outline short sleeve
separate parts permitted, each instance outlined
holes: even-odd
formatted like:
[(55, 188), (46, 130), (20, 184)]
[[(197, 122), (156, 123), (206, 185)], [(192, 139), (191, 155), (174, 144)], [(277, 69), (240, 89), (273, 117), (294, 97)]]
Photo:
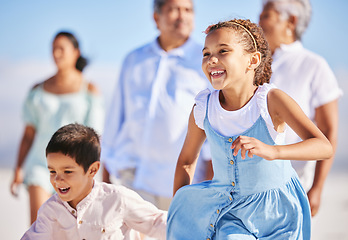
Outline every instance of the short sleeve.
[(328, 64), (323, 58), (319, 57), (317, 59), (317, 66), (315, 75), (313, 77), (312, 88), (313, 96), (312, 103), (312, 107), (315, 108), (319, 107), (339, 98), (343, 93), (339, 87), (335, 76)]
[(273, 127), (273, 123), (270, 115), (268, 109), (267, 96), (269, 91), (272, 89), (276, 88), (277, 87), (273, 84), (269, 84), (265, 83), (266, 84), (261, 85), (258, 90), (257, 93), (257, 104), (260, 110), (260, 113), (262, 117), (266, 122), (269, 125)]
[(208, 95), (212, 92), (208, 89), (205, 89), (197, 94), (195, 98), (195, 106), (193, 111), (196, 125), (203, 130), (204, 130), (204, 119), (206, 114), (207, 100)]
[(38, 125), (38, 115), (35, 106), (35, 104), (36, 88), (33, 88), (28, 94), (26, 98), (22, 107), (22, 118), (25, 123), (32, 126), (37, 127)]
[(102, 134), (104, 125), (105, 113), (104, 106), (104, 102), (102, 96), (90, 93), (88, 93), (89, 107), (88, 113), (85, 122), (86, 125), (93, 128), (100, 134)]

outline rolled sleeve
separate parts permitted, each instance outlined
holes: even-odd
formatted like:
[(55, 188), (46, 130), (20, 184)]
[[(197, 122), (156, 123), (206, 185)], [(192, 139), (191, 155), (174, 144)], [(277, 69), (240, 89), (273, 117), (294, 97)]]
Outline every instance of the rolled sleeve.
[(123, 191), (124, 195), (124, 199), (123, 203), (125, 210), (125, 222), (129, 227), (145, 234), (151, 237), (166, 240), (166, 228), (167, 212), (158, 209), (152, 204), (144, 200), (135, 192), (131, 190), (124, 188)]

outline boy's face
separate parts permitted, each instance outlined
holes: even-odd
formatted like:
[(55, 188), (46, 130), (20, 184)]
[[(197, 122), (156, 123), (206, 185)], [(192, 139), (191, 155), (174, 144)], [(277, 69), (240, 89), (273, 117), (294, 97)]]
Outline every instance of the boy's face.
[(76, 205), (90, 193), (92, 189), (93, 185), (93, 179), (98, 170), (100, 166), (100, 162), (95, 162), (91, 165), (85, 174), (83, 167), (76, 163), (75, 159), (61, 153), (49, 153), (47, 156), (47, 160), (48, 168), (50, 172), (50, 181), (55, 190), (58, 194), (61, 199), (69, 203), (71, 207), (76, 208)]

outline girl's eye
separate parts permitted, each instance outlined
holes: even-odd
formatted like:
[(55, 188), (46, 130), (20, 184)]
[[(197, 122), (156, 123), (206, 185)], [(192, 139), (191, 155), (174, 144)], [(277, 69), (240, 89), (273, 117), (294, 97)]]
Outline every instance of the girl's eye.
[(207, 53), (203, 53), (203, 57), (209, 56), (211, 54)]
[(71, 171), (65, 171), (65, 174), (69, 174), (73, 172)]
[(224, 53), (229, 51), (225, 49), (221, 49), (220, 52), (220, 53)]
[(55, 174), (56, 172), (52, 170), (51, 169), (50, 174)]

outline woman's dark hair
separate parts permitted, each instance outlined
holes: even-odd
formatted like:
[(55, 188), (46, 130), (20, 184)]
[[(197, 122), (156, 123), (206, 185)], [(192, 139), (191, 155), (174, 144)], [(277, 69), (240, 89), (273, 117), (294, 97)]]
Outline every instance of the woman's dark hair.
[(101, 146), (100, 145), (100, 139), (98, 135), (95, 130), (89, 127), (79, 124), (75, 123), (73, 124), (69, 124), (62, 127), (55, 132), (51, 138), (46, 148), (46, 156), (50, 153), (61, 153), (72, 158), (74, 158), (77, 164), (83, 167), (86, 173), (93, 162), (100, 161)]
[[(76, 38), (72, 33), (63, 31), (58, 33), (57, 33), (54, 39), (54, 40), (58, 38), (59, 37), (63, 36), (68, 38), (71, 42), (73, 44), (74, 48), (79, 50), (79, 44)], [(79, 57), (77, 60), (76, 65), (76, 69), (82, 72), (85, 67), (88, 63), (88, 60), (85, 58), (81, 56), (81, 53)]]

